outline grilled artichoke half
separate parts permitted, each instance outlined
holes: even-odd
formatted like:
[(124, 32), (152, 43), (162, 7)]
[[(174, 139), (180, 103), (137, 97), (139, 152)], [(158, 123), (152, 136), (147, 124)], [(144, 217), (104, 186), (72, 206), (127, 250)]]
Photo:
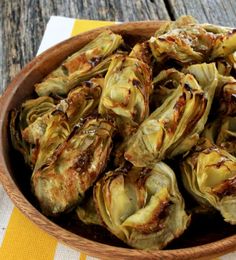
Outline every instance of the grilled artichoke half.
[(151, 37), (149, 42), (152, 53), (158, 62), (162, 62), (168, 59), (172, 59), (184, 64), (201, 63), (205, 61), (212, 60), (221, 57), (226, 57), (236, 50), (235, 39), (236, 41), (236, 31), (229, 28), (226, 28), (214, 26), (197, 24), (196, 21), (188, 17), (186, 18), (182, 17), (179, 21), (166, 23), (156, 32), (155, 37)]
[(184, 186), (191, 195), (202, 205), (206, 207), (213, 207), (220, 211), (226, 222), (233, 224), (236, 224), (236, 158), (228, 153), (228, 152), (210, 143), (208, 139), (202, 139), (193, 151), (186, 157), (181, 165), (181, 169)]
[(184, 76), (176, 90), (165, 100), (163, 104), (152, 113), (140, 126), (137, 132), (129, 140), (125, 154), (125, 158), (131, 162), (137, 167), (143, 167), (148, 166), (167, 157), (171, 158), (176, 155), (184, 153), (197, 143), (199, 136), (203, 129), (207, 120), (218, 81), (217, 76), (217, 71), (214, 63), (210, 64), (193, 65), (188, 68), (188, 71), (195, 75), (188, 74)]
[(178, 189), (174, 173), (164, 162), (159, 162), (151, 169), (137, 168), (133, 167), (131, 170), (125, 171), (119, 169), (113, 172), (108, 172), (102, 179), (98, 181), (94, 187), (94, 199), (97, 210), (105, 226), (109, 231), (129, 245), (139, 249), (162, 248), (175, 238), (180, 236), (188, 226), (189, 218), (185, 212), (183, 199)]
[(135, 58), (120, 55), (113, 58), (105, 78), (105, 81), (99, 106), (99, 113), (103, 115), (112, 115), (116, 118), (117, 124), (121, 132), (125, 135), (130, 132), (133, 126), (136, 126), (142, 122), (149, 114), (149, 96), (152, 90), (151, 73), (151, 68), (141, 61)]
[(123, 42), (122, 37), (108, 30), (107, 30), (97, 36), (94, 40), (90, 42), (77, 52), (63, 62), (63, 64), (51, 73), (40, 83), (35, 85), (35, 89), (36, 93), (40, 96), (50, 95), (51, 94), (64, 95), (68, 93), (70, 89), (82, 82), (89, 79), (94, 76), (106, 72), (111, 60), (110, 56)]
[(66, 140), (66, 141), (59, 146), (52, 155), (52, 159), (49, 164), (48, 161), (33, 173), (32, 178), (32, 189), (38, 199), (43, 212), (47, 215), (55, 215), (70, 209), (80, 202), (86, 190), (93, 185), (95, 181), (106, 165), (112, 146), (112, 136), (115, 129), (112, 123), (104, 119), (98, 118), (92, 118), (87, 120), (81, 128), (75, 128)]

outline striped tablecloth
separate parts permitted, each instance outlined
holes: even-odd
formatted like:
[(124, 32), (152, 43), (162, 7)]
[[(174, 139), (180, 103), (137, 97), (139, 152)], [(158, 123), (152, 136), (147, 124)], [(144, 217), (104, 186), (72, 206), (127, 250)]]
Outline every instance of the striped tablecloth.
[[(88, 256), (72, 249), (67, 246), (60, 243), (54, 238), (39, 228), (22, 214), (13, 204), (0, 183), (0, 260), (70, 260), (87, 260), (97, 259), (96, 258)], [(98, 27), (113, 24), (114, 22), (101, 21), (81, 20), (56, 16), (52, 16), (48, 23), (39, 49), (38, 54), (57, 43), (77, 34)], [(236, 252), (218, 258), (224, 260), (236, 260)]]

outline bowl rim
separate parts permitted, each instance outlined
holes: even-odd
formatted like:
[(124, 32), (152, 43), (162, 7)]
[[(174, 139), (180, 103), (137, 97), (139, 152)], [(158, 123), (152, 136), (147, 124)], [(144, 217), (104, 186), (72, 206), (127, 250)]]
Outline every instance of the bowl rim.
[[(74, 248), (91, 256), (100, 257), (107, 260), (111, 255), (115, 259), (125, 259), (133, 257), (138, 257), (148, 259), (160, 259), (164, 258), (171, 259), (191, 259), (195, 258), (200, 259), (219, 256), (227, 253), (236, 250), (236, 234), (217, 241), (198, 246), (178, 249), (164, 250), (146, 250), (130, 249), (108, 245), (91, 240), (71, 232), (63, 228), (51, 221), (39, 211), (27, 200), (11, 177), (6, 164), (3, 145), (2, 144), (0, 147), (0, 179), (5, 190), (15, 205), (19, 210), (39, 227), (60, 241)], [(82, 38), (89, 37), (95, 33), (97, 34), (107, 29), (111, 29), (113, 31), (119, 30), (121, 33), (126, 30), (134, 26), (144, 28), (148, 26), (153, 27), (158, 27), (167, 21), (148, 21), (130, 22), (97, 28), (70, 38), (50, 48), (35, 58), (30, 62), (18, 73), (5, 90), (0, 100), (0, 141), (3, 144), (3, 132), (6, 131), (6, 127), (8, 108), (13, 97), (17, 89), (21, 84), (25, 77), (29, 76), (39, 63), (44, 61), (50, 59), (50, 54), (59, 48)]]

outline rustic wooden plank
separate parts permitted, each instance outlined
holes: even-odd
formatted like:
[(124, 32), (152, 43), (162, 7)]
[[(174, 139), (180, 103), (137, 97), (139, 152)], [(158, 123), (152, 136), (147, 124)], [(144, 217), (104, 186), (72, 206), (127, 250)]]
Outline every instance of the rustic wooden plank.
[(157, 19), (170, 19), (163, 0), (138, 0), (134, 1), (126, 0), (46, 0), (2, 0), (0, 3), (0, 24), (1, 22), (0, 34), (1, 38), (0, 43), (0, 72), (0, 93), (4, 90), (6, 86), (21, 68), (35, 56), (43, 34), (46, 25), (51, 15), (58, 15), (83, 19), (113, 20), (118, 21), (150, 20)]
[(191, 15), (195, 17), (198, 21), (202, 23), (207, 22), (227, 26), (236, 27), (236, 0), (226, 0), (228, 1), (220, 0), (197, 0), (199, 1), (191, 0), (166, 0), (166, 4), (169, 10), (172, 19), (175, 19), (182, 15)]

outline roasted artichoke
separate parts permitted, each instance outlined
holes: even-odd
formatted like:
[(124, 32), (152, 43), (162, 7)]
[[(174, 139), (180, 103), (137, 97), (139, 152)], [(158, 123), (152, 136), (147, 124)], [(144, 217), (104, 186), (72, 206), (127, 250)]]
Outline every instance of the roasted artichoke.
[(186, 19), (181, 18), (180, 21), (166, 23), (156, 32), (155, 37), (150, 38), (149, 42), (153, 55), (158, 62), (162, 62), (168, 59), (172, 59), (177, 61), (184, 65), (185, 64), (202, 63), (200, 62), (211, 61), (220, 57), (226, 57), (236, 51), (236, 47), (235, 43), (236, 39), (236, 32), (230, 28), (226, 28), (207, 25), (200, 25), (196, 23), (196, 21), (190, 18)]
[(144, 168), (133, 168), (127, 171), (120, 169), (113, 171), (107, 173), (102, 179), (98, 181), (94, 187), (94, 198), (96, 207), (104, 225), (115, 235), (129, 245), (139, 249), (148, 249), (153, 248), (158, 249), (162, 248), (175, 238), (180, 236), (188, 226), (189, 218), (185, 212), (184, 207), (184, 202), (177, 186), (174, 172), (163, 162), (158, 162), (152, 169)]
[(184, 160), (181, 164), (181, 169), (184, 186), (193, 197), (202, 205), (206, 207), (213, 207), (220, 211), (225, 220), (226, 221), (232, 224), (236, 224), (236, 158), (228, 153), (228, 152), (216, 146), (211, 144), (209, 140), (205, 139), (201, 139), (196, 147)]
[(191, 73), (195, 73), (196, 80), (191, 74), (185, 75), (176, 90), (164, 101), (162, 105), (155, 110), (140, 126), (137, 132), (130, 138), (125, 154), (125, 158), (131, 162), (137, 167), (143, 167), (148, 166), (167, 157), (171, 158), (176, 155), (181, 154), (189, 150), (192, 146), (196, 144), (200, 133), (203, 129), (208, 117), (217, 84), (217, 71), (214, 64), (204, 64), (200, 65), (191, 65), (188, 69)]
[(102, 115), (113, 115), (116, 119), (118, 127), (123, 134), (124, 135), (130, 134), (132, 127), (134, 127), (141, 123), (149, 114), (149, 96), (152, 90), (151, 73), (151, 69), (144, 63), (137, 59), (120, 55), (113, 58), (105, 77), (105, 81), (99, 106), (99, 113)]
[(82, 82), (89, 79), (94, 76), (105, 72), (110, 64), (111, 59), (110, 55), (123, 43), (122, 37), (108, 30), (107, 30), (100, 34), (96, 38), (70, 57), (58, 68), (47, 76), (44, 81), (40, 83), (35, 85), (35, 89), (36, 93), (40, 96), (50, 95), (51, 94), (64, 95), (68, 93), (70, 89)]
[(112, 136), (115, 129), (112, 123), (102, 118), (88, 119), (81, 128), (75, 128), (66, 141), (55, 150), (52, 160), (48, 164), (48, 160), (38, 169), (32, 174), (32, 189), (38, 200), (45, 215), (55, 215), (70, 209), (71, 208), (81, 201), (86, 190), (93, 185), (99, 175), (103, 170), (106, 165), (112, 146)]

